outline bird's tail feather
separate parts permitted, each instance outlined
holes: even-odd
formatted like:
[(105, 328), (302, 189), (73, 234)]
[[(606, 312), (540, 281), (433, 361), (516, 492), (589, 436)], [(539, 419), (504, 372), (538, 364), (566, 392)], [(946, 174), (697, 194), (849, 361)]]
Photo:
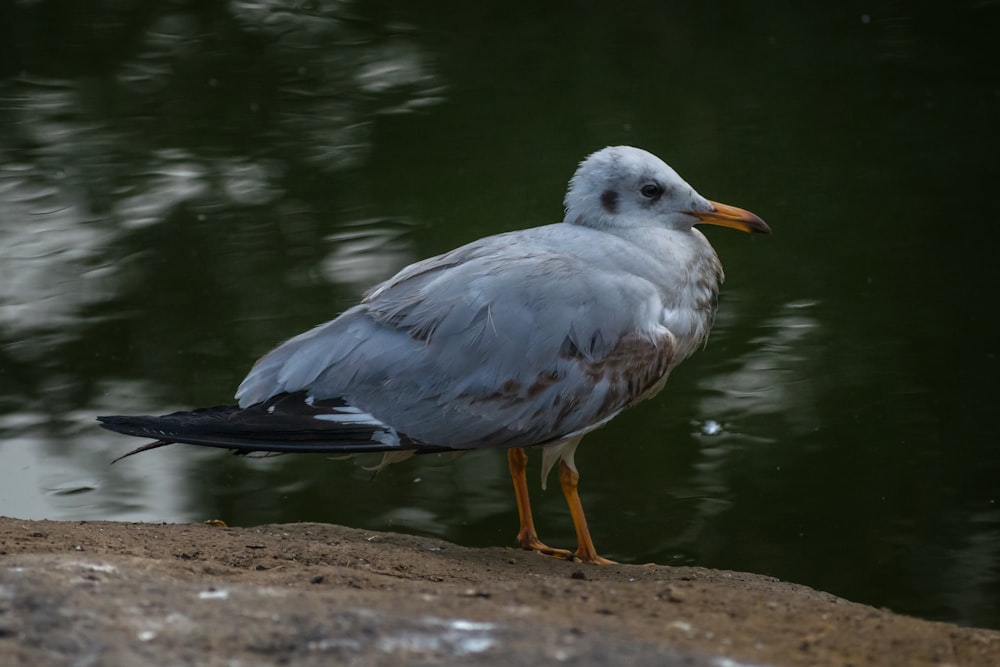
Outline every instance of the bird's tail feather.
[(290, 394), (281, 394), (250, 407), (222, 406), (179, 412), (161, 416), (98, 416), (103, 428), (127, 435), (152, 438), (156, 441), (133, 450), (118, 459), (173, 443), (181, 443), (230, 449), (240, 453), (260, 452), (353, 454), (370, 452), (415, 451), (420, 452), (445, 451), (450, 448), (426, 444), (402, 434), (373, 416), (339, 399), (314, 399), (302, 391)]

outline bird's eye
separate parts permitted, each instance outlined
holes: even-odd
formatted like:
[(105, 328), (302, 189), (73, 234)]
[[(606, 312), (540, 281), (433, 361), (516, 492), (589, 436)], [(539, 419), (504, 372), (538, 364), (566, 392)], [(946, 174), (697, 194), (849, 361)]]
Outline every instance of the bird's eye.
[(647, 183), (641, 187), (640, 191), (643, 196), (650, 199), (655, 199), (662, 195), (664, 189), (659, 184), (653, 183)]

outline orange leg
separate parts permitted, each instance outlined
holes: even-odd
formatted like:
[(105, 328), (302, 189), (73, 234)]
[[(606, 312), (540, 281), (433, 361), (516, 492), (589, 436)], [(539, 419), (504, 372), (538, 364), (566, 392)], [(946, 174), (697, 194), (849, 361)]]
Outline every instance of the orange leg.
[(604, 565), (616, 563), (598, 555), (592, 540), (578, 493), (579, 474), (569, 466), (563, 459), (560, 463), (559, 477), (563, 492), (568, 504), (577, 534), (578, 548), (575, 554), (575, 558), (586, 563)]
[(516, 498), (520, 524), (517, 541), (524, 549), (536, 551), (546, 555), (568, 560), (573, 560), (573, 554), (567, 550), (551, 548), (540, 541), (535, 528), (531, 511), (529, 494), (526, 477), (527, 455), (524, 448), (510, 448), (508, 452), (508, 461)]

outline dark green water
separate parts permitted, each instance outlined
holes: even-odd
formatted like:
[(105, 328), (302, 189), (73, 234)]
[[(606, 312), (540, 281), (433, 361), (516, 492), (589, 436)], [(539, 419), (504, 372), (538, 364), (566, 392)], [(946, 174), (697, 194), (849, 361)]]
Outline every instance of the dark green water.
[[(623, 561), (699, 565), (765, 573), (908, 614), (1000, 628), (1000, 428), (996, 419), (998, 242), (996, 203), (1000, 77), (994, 44), (1000, 18), (997, 2), (853, 3), (796, 9), (784, 3), (632, 3), (627, 7), (529, 3), (197, 3), (135, 2), (22, 2), (0, 8), (0, 514), (26, 518), (182, 521), (221, 518), (233, 525), (314, 520), (439, 536), (466, 545), (508, 545), (517, 527), (503, 453), (424, 459), (391, 467), (375, 478), (356, 464), (302, 456), (253, 461), (180, 446), (107, 465), (137, 443), (96, 428), (97, 413), (154, 413), (227, 402), (253, 360), (281, 340), (338, 314), (371, 285), (407, 264), (487, 234), (559, 220), (565, 183), (584, 155), (608, 144), (630, 143), (660, 154), (705, 196), (755, 211), (775, 229), (770, 239), (708, 229), (728, 272), (719, 319), (708, 347), (677, 370), (664, 393), (587, 437), (577, 457), (588, 516), (601, 553)], [(533, 487), (543, 540), (570, 547), (575, 538), (560, 492)]]

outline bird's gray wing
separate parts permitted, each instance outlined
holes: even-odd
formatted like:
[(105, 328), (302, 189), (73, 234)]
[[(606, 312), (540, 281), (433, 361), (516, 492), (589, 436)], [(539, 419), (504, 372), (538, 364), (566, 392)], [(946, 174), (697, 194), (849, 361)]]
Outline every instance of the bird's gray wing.
[(293, 339), (263, 358), (242, 384), (238, 398), (244, 407), (283, 392), (307, 391), (318, 399), (341, 398), (410, 437), (429, 444), (460, 448), (535, 445), (593, 429), (662, 384), (674, 358), (675, 337), (659, 323), (662, 306), (655, 286), (619, 267), (607, 267), (547, 243), (531, 243), (531, 238), (514, 233), (492, 237), (413, 265), (369, 293), (363, 302), (332, 321)]

